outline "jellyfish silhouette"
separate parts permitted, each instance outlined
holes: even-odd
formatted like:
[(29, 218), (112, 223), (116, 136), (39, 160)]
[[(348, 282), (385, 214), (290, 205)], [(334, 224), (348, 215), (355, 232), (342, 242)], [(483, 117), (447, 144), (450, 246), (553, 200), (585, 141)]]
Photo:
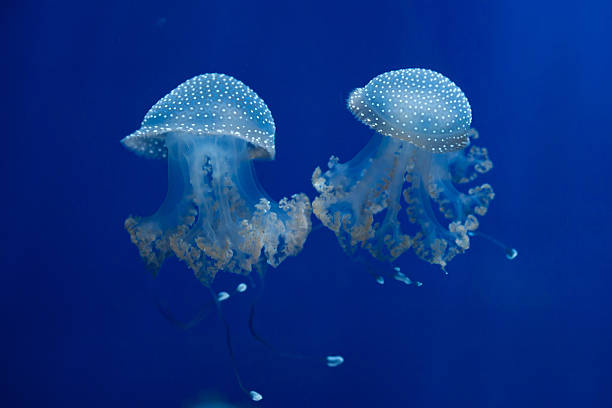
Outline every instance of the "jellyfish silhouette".
[(146, 115), (139, 129), (122, 140), (123, 145), (140, 156), (157, 159), (168, 159), (168, 192), (165, 200), (157, 212), (149, 217), (129, 217), (124, 224), (148, 267), (156, 273), (166, 258), (173, 254), (186, 263), (203, 285), (210, 286), (219, 270), (246, 275), (262, 260), (262, 251), (268, 264), (276, 267), (287, 257), (300, 251), (309, 233), (311, 206), (305, 194), (295, 194), (290, 199), (284, 198), (277, 203), (270, 199), (257, 182), (252, 164), (253, 159), (273, 159), (275, 154), (275, 124), (269, 109), (260, 97), (242, 82), (230, 76), (215, 73), (197, 76), (184, 82), (156, 103)]
[[(266, 263), (276, 268), (287, 257), (299, 253), (311, 229), (311, 206), (306, 194), (294, 194), (290, 199), (284, 198), (277, 203), (270, 199), (260, 186), (255, 176), (252, 161), (256, 159), (273, 159), (275, 154), (275, 124), (269, 109), (260, 97), (242, 82), (230, 76), (212, 73), (198, 76), (184, 82), (156, 103), (146, 115), (139, 129), (122, 140), (123, 145), (140, 156), (155, 159), (168, 159), (168, 191), (164, 201), (156, 213), (148, 217), (129, 217), (125, 222), (125, 227), (148, 267), (156, 274), (168, 256), (174, 255), (186, 263), (200, 281), (210, 290), (220, 318), (225, 325), (227, 344), (236, 378), (240, 387), (251, 400), (260, 402), (262, 394), (244, 387), (236, 367), (229, 326), (221, 311), (220, 303), (233, 296), (225, 291), (213, 293), (211, 286), (217, 273), (223, 271), (246, 276), (254, 270), (262, 271)], [(192, 327), (209, 313), (206, 305), (193, 320), (183, 323), (158, 304), (163, 316), (174, 325), (186, 329)], [(252, 303), (248, 326), (254, 338), (275, 351), (254, 329), (255, 302)], [(328, 366), (335, 367), (343, 362), (341, 356), (326, 356), (319, 359)], [(237, 294), (246, 291), (247, 285), (241, 282), (232, 293)]]
[(469, 249), (470, 237), (479, 225), (476, 215), (483, 216), (495, 194), (489, 183), (470, 187), (466, 193), (458, 191), (454, 184), (471, 183), (477, 176), (490, 170), (492, 166), (486, 149), (470, 145), (470, 137), (476, 138), (479, 134), (471, 127), (471, 109), (467, 99), (459, 87), (440, 73), (425, 69), (402, 69), (381, 74), (370, 81), (365, 87), (353, 90), (348, 100), (348, 108), (356, 118), (377, 132), (366, 146), (349, 162), (341, 164), (337, 157), (332, 156), (328, 164), (329, 169), (324, 173), (317, 166), (312, 177), (312, 182), (319, 194), (313, 202), (313, 211), (325, 226), (334, 231), (344, 250), (350, 254), (362, 249), (381, 262), (392, 262), (411, 247), (420, 258), (444, 268), (453, 257)]

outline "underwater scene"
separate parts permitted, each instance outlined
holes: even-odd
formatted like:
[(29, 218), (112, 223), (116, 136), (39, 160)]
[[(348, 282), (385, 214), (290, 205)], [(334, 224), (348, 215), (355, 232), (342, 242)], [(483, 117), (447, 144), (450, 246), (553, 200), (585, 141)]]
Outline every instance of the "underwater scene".
[(394, 0), (345, 2), (157, 1), (61, 2), (8, 0), (0, 10), (6, 96), (2, 102), (6, 154), (2, 158), (4, 222), (0, 259), (2, 369), (0, 407), (148, 407), (215, 408), (250, 407), (612, 407), (612, 263), (609, 255), (612, 212), (610, 102), (612, 59), (612, 5), (602, 1), (571, 2)]

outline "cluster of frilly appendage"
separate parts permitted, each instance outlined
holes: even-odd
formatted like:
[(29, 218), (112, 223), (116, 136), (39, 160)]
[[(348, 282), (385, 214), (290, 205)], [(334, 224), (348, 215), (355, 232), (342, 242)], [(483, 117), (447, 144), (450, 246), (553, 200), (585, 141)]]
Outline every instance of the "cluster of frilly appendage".
[[(252, 165), (253, 159), (273, 159), (275, 154), (275, 123), (268, 106), (251, 88), (229, 75), (212, 73), (200, 75), (185, 81), (157, 102), (145, 116), (140, 128), (122, 140), (123, 145), (140, 156), (168, 161), (168, 195), (159, 210), (150, 217), (129, 217), (124, 225), (149, 268), (157, 272), (167, 257), (173, 254), (186, 263), (204, 285), (210, 286), (219, 270), (244, 275), (266, 263), (275, 267), (288, 257), (300, 252), (310, 232), (312, 211), (335, 234), (344, 250), (350, 254), (362, 249), (381, 262), (391, 263), (411, 247), (422, 260), (445, 267), (454, 256), (467, 250), (478, 225), (477, 217), (485, 214), (494, 194), (490, 184), (471, 185), (476, 176), (493, 168), (486, 149), (469, 145), (479, 135), (471, 127), (471, 106), (459, 87), (443, 75), (427, 69), (414, 68), (386, 72), (370, 80), (364, 87), (355, 89), (348, 98), (348, 108), (358, 120), (375, 131), (369, 143), (351, 160), (343, 164), (333, 155), (325, 174), (317, 167), (311, 180), (319, 194), (311, 205), (307, 195), (297, 194), (274, 203), (259, 185)], [(517, 256), (515, 250), (504, 247), (509, 258)], [(459, 183), (468, 185), (462, 192), (455, 188)]]
[(218, 136), (214, 138), (195, 138), (190, 135), (177, 132), (167, 135), (169, 177), (167, 197), (158, 211), (150, 217), (129, 217), (125, 222), (125, 226), (147, 265), (153, 272), (157, 272), (166, 258), (173, 254), (186, 263), (202, 283), (209, 286), (219, 270), (245, 275), (251, 272), (260, 261), (262, 251), (269, 265), (277, 266), (288, 256), (298, 254), (311, 230), (311, 206), (306, 194), (294, 194), (291, 199), (284, 198), (277, 203), (268, 198), (255, 179), (249, 153), (249, 144), (241, 139), (229, 136)]
[[(313, 202), (313, 211), (325, 226), (333, 230), (345, 251), (351, 254), (360, 249), (366, 249), (375, 259), (390, 263), (411, 247), (418, 257), (444, 268), (453, 257), (469, 248), (469, 232), (478, 229), (477, 215), (484, 215), (494, 195), (492, 188), (488, 183), (468, 188), (466, 193), (457, 190), (454, 185), (470, 183), (479, 175), (493, 168), (486, 149), (472, 146), (460, 151), (445, 153), (432, 153), (419, 148), (408, 142), (376, 134), (359, 154), (347, 163), (341, 164), (337, 157), (332, 156), (328, 164), (329, 170), (324, 173), (318, 167), (311, 178), (314, 186), (320, 194)], [(477, 133), (472, 130), (472, 138), (477, 137)]]

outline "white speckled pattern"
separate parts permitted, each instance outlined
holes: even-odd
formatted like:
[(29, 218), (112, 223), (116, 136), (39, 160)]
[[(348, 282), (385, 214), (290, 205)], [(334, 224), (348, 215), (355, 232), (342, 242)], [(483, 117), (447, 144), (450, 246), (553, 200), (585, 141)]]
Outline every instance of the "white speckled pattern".
[(419, 147), (434, 153), (443, 153), (463, 149), (469, 142), (469, 134), (472, 116), (469, 102), (459, 87), (442, 74), (426, 69), (414, 68), (387, 72), (372, 79), (365, 87), (355, 89), (349, 97), (348, 106), (352, 113), (361, 121), (383, 135), (406, 140)]
[(167, 158), (167, 150), (164, 136), (169, 132), (182, 132), (196, 134), (206, 137), (218, 135), (228, 135), (238, 137), (247, 141), (254, 147), (252, 156), (274, 159), (275, 151), (275, 124), (270, 111), (262, 99), (251, 89), (239, 80), (225, 74), (209, 73), (194, 77), (181, 84), (160, 100), (148, 111), (139, 129), (122, 140), (123, 145), (138, 154), (150, 158), (163, 159)]

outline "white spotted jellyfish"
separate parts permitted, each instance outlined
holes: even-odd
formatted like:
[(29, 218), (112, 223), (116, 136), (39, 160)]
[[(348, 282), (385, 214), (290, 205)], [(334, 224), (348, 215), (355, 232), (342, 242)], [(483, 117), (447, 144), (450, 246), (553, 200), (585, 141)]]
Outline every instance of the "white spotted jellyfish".
[[(470, 126), (472, 118), (470, 104), (461, 89), (444, 75), (427, 69), (403, 69), (384, 73), (374, 78), (365, 87), (355, 89), (348, 98), (348, 107), (357, 119), (376, 131), (368, 144), (351, 160), (341, 164), (337, 157), (332, 156), (324, 173), (317, 167), (311, 180), (319, 194), (313, 202), (313, 211), (325, 226), (333, 231), (346, 252), (352, 255), (363, 249), (378, 261), (391, 263), (410, 248), (423, 260), (444, 268), (454, 256), (467, 250), (479, 223), (476, 216), (484, 216), (495, 193), (489, 184), (472, 186), (465, 192), (458, 191), (454, 184), (469, 184), (480, 174), (485, 173), (493, 167), (486, 149), (470, 145), (470, 139), (479, 136)], [(407, 283), (412, 282), (395, 268), (398, 273), (395, 277)]]
[(166, 258), (172, 254), (185, 262), (203, 284), (209, 287), (219, 270), (246, 275), (265, 258), (268, 264), (276, 267), (288, 256), (295, 255), (300, 251), (310, 231), (311, 205), (305, 194), (295, 194), (290, 199), (284, 198), (276, 203), (262, 190), (255, 176), (252, 161), (256, 159), (273, 159), (275, 155), (275, 123), (267, 105), (254, 91), (240, 81), (228, 75), (211, 73), (197, 76), (182, 83), (159, 101), (148, 111), (139, 129), (121, 140), (124, 146), (138, 155), (154, 159), (166, 159), (168, 164), (168, 190), (165, 200), (156, 213), (148, 217), (129, 217), (124, 224), (145, 263), (156, 273)]

